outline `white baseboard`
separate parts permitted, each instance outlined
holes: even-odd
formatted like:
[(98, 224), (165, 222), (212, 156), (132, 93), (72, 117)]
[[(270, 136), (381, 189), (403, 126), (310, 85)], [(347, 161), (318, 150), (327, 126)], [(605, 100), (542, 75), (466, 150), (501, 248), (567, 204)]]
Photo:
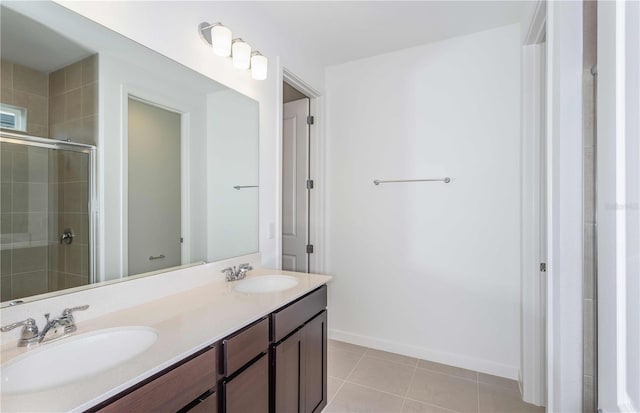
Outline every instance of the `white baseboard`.
[(420, 347), (382, 339), (350, 333), (345, 331), (329, 329), (329, 338), (340, 341), (372, 348), (379, 350), (390, 352), (448, 365), (515, 380), (519, 380), (519, 369), (518, 367), (460, 355), (451, 353), (442, 352)]

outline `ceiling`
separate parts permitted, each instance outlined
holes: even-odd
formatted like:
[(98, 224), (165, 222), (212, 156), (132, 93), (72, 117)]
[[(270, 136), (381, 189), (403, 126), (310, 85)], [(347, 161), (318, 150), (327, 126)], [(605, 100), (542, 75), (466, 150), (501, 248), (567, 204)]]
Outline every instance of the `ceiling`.
[(0, 25), (2, 32), (0, 48), (2, 59), (38, 70), (47, 73), (53, 71), (80, 60), (94, 53), (63, 36), (39, 23), (9, 9), (5, 7), (0, 7)]
[[(270, 37), (280, 43), (285, 43), (321, 67), (328, 66), (377, 55), (518, 22), (523, 18), (526, 1), (451, 1), (243, 1), (183, 2), (183, 8), (192, 3), (205, 16), (208, 9), (219, 12), (223, 9), (234, 12), (235, 16), (243, 16), (248, 27), (238, 31), (243, 33), (256, 32), (254, 41), (259, 44), (260, 37)], [(52, 71), (90, 55), (91, 51), (48, 29), (2, 6), (0, 15), (3, 34), (1, 48), (3, 58), (46, 72)], [(10, 39), (20, 39), (16, 43)]]
[(329, 66), (441, 40), (520, 22), (524, 13), (526, 1), (272, 1), (244, 2), (234, 2), (237, 6), (250, 8), (252, 13), (260, 14), (263, 21), (289, 39), (313, 54), (315, 61), (323, 66)]

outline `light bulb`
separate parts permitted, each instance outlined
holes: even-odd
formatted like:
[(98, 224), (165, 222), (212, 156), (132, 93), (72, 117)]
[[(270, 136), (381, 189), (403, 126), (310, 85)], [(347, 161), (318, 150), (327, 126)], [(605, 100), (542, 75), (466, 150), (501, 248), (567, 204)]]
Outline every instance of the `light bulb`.
[(219, 24), (212, 27), (211, 32), (211, 42), (213, 51), (215, 55), (227, 57), (231, 55), (232, 34), (230, 29), (226, 27), (221, 24)]
[(251, 58), (251, 70), (252, 78), (256, 80), (265, 80), (267, 76), (268, 59), (264, 56), (257, 52)]
[(250, 65), (251, 57), (251, 47), (245, 42), (241, 39), (237, 39), (233, 41), (232, 48), (232, 57), (234, 66), (239, 69), (249, 69)]

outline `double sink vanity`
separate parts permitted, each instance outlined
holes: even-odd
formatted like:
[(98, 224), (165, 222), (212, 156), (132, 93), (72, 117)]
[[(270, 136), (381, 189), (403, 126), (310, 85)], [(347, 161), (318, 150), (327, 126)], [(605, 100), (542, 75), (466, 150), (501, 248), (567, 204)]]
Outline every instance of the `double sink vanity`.
[[(249, 271), (246, 279), (226, 282), (214, 263), (181, 270), (186, 277), (210, 277), (210, 281), (191, 289), (150, 300), (142, 304), (118, 309), (90, 318), (92, 308), (75, 314), (77, 331), (61, 339), (26, 347), (18, 347), (15, 341), (5, 341), (2, 347), (2, 396), (0, 405), (3, 412), (19, 411), (184, 412), (320, 412), (326, 404), (327, 283), (332, 277), (261, 269)], [(142, 288), (145, 282), (167, 283), (166, 289), (179, 278), (169, 273), (163, 282), (162, 275), (139, 280)], [(67, 295), (75, 305), (80, 298)], [(112, 292), (117, 294), (117, 283)]]

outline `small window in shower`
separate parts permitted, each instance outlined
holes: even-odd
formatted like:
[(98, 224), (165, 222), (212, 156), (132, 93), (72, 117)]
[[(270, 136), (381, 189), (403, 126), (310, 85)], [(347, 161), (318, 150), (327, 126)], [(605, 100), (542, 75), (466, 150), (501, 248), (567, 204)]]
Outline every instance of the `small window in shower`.
[(0, 104), (0, 126), (1, 128), (14, 130), (26, 132), (27, 121), (26, 123), (27, 112), (26, 108), (24, 108), (6, 104)]

